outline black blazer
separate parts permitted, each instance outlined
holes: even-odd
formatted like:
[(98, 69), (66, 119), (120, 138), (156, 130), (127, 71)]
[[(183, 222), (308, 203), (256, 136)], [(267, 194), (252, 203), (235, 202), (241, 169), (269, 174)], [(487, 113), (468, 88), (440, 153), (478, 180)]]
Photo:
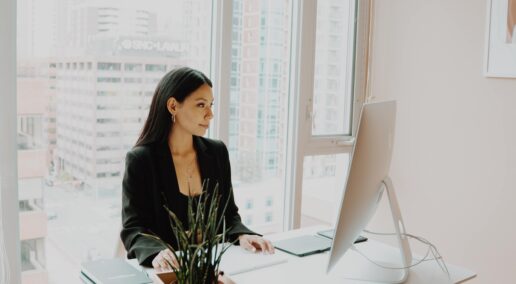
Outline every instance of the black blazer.
[[(176, 174), (167, 142), (135, 147), (127, 153), (125, 174), (123, 179), (122, 216), (123, 227), (121, 233), (121, 238), (127, 251), (127, 258), (137, 258), (141, 265), (150, 266), (154, 257), (164, 248), (160, 243), (138, 234), (140, 233), (153, 233), (174, 247), (176, 243), (170, 224), (169, 217), (163, 206), (166, 202), (168, 207), (181, 219), (185, 220), (187, 212), (184, 206), (185, 202), (179, 202), (186, 197), (179, 190)], [(219, 183), (219, 192), (222, 196), (221, 205), (228, 201), (228, 206), (225, 214), (226, 226), (229, 230), (227, 234), (229, 240), (235, 240), (240, 234), (256, 234), (243, 225), (232, 193), (231, 172), (228, 152), (224, 142), (195, 136), (193, 140), (201, 175), (203, 181), (209, 179), (211, 185)], [(213, 190), (212, 186), (206, 190)]]

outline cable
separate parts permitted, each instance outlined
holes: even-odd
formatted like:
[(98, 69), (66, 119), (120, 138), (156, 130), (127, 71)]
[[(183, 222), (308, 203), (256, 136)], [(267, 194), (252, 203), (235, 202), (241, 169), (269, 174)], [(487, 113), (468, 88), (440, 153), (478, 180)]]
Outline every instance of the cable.
[[(367, 260), (375, 265), (385, 269), (394, 269), (394, 270), (411, 268), (424, 262), (433, 260), (436, 261), (442, 271), (446, 274), (449, 279), (451, 279), (450, 274), (443, 257), (440, 254), (436, 246), (427, 240), (421, 237), (406, 233), (401, 233), (400, 235), (407, 238), (414, 239), (428, 246), (427, 250), (423, 258), (416, 260), (418, 261), (407, 266), (401, 267), (395, 267), (387, 266), (377, 263), (355, 247), (353, 244), (352, 248)], [(365, 233), (376, 235), (387, 236), (394, 236), (399, 235), (396, 233), (387, 233), (373, 232), (368, 230), (364, 230)], [(428, 258), (431, 252), (433, 258)]]
[[(407, 267), (400, 267), (396, 268), (394, 267), (390, 267), (392, 269), (404, 269), (412, 267), (421, 263), (424, 261), (435, 260), (443, 272), (450, 278), (449, 271), (443, 258), (438, 251), (437, 247), (427, 240), (422, 237), (416, 236), (406, 233), (402, 233), (401, 236), (402, 236), (418, 240), (420, 242), (428, 246), (427, 252), (423, 258), (416, 263), (411, 265)], [(396, 233), (381, 233), (364, 230), (365, 233), (388, 236), (397, 235)], [(367, 259), (372, 262), (376, 265), (381, 266), (380, 264), (376, 263), (360, 252), (356, 248), (354, 249)], [(433, 257), (432, 259), (428, 259), (428, 252), (432, 253)], [(388, 269), (389, 267), (383, 267)]]
[[(405, 237), (407, 237), (415, 239), (424, 244), (428, 245), (431, 252), (434, 257), (433, 260), (435, 260), (443, 272), (445, 272), (448, 276), (450, 279), (450, 275), (447, 267), (445, 263), (443, 258), (438, 251), (437, 247), (427, 240), (422, 237), (421, 237), (406, 233), (404, 233), (400, 234)], [(374, 234), (379, 235), (398, 235), (395, 233), (378, 233), (365, 230), (366, 233)]]

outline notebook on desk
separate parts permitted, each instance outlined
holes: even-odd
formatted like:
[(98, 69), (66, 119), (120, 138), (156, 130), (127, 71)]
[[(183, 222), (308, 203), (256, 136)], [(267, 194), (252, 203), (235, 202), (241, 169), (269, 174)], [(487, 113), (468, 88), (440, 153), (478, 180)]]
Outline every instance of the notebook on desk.
[(284, 263), (288, 261), (288, 256), (281, 254), (272, 254), (254, 253), (246, 250), (239, 246), (231, 246), (225, 253), (222, 257), (220, 265), (221, 270), (230, 275), (235, 275), (246, 272), (279, 264)]
[(82, 263), (80, 277), (83, 283), (92, 284), (90, 283), (99, 284), (143, 284), (152, 283), (152, 280), (147, 276), (145, 272), (140, 271), (125, 260), (120, 258), (116, 258), (112, 259), (104, 259)]

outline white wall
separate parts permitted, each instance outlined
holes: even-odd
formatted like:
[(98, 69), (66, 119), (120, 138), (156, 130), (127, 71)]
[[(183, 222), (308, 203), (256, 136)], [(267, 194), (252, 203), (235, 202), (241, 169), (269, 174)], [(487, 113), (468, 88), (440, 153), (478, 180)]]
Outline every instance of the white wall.
[[(516, 283), (516, 79), (487, 78), (483, 76), (483, 64), (487, 10), (487, 0), (375, 0), (372, 57), (371, 94), (375, 100), (397, 99), (398, 103), (397, 129), (391, 174), (408, 231), (426, 237), (436, 244), (447, 261), (477, 271), (478, 277), (470, 283)], [(388, 217), (382, 209), (369, 228), (390, 229), (385, 225)]]

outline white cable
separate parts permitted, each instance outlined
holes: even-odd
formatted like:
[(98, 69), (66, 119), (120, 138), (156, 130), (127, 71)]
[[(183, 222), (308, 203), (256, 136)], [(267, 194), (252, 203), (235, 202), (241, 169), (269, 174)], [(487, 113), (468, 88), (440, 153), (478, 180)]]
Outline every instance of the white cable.
[[(383, 265), (376, 262), (367, 256), (353, 245), (352, 247), (355, 251), (361, 255), (367, 260), (375, 265), (385, 269), (393, 269), (397, 270), (410, 268), (420, 264), (426, 261), (435, 260), (439, 266), (442, 271), (446, 274), (449, 279), (451, 278), (449, 271), (443, 258), (438, 251), (437, 247), (427, 240), (421, 237), (406, 233), (401, 233), (401, 236), (410, 238), (418, 241), (428, 246), (428, 248), (423, 258), (418, 260), (416, 262), (404, 267), (392, 267)], [(385, 233), (373, 232), (368, 230), (364, 230), (365, 233), (377, 235), (390, 236), (397, 235), (397, 233)], [(431, 252), (433, 258), (427, 258)]]
[(2, 203), (1, 178), (0, 181), (0, 283), (2, 284), (11, 282), (10, 281), (10, 274), (9, 265), (7, 260), (7, 256), (5, 244), (4, 239), (3, 219), (1, 207)]

